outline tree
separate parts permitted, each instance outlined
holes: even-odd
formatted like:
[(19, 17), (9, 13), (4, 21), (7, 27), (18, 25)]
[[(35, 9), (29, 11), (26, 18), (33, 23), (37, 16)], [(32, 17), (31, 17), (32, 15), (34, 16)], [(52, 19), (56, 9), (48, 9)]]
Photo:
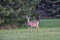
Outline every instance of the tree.
[[(4, 19), (4, 25), (7, 25), (8, 28), (8, 25), (19, 25), (22, 26), (26, 21), (25, 16), (29, 15), (33, 15), (35, 12), (35, 8), (36, 4), (41, 0), (0, 0), (0, 13), (1, 17), (0, 17), (3, 21)], [(11, 27), (15, 28), (13, 26)], [(16, 26), (16, 27), (17, 27), (18, 26)], [(9, 28), (10, 28), (10, 27), (9, 26)]]
[(60, 7), (60, 1), (58, 0), (41, 0), (38, 5), (39, 5), (37, 9), (41, 11), (42, 10), (44, 11), (42, 12), (46, 11), (44, 12), (46, 13), (39, 13), (44, 16), (43, 14), (45, 14), (48, 18), (48, 16), (55, 17), (56, 15), (60, 15), (60, 11), (59, 13)]

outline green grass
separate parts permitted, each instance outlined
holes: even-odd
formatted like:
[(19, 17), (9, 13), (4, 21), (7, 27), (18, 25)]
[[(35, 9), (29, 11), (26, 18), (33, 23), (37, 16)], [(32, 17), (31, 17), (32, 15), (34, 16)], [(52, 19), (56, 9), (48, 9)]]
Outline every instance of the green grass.
[(45, 20), (41, 19), (40, 22), (40, 32), (35, 29), (34, 29), (30, 32), (28, 32), (28, 29), (18, 29), (6, 30), (0, 30), (0, 40), (60, 40), (60, 19), (43, 19)]
[(41, 19), (40, 22), (40, 27), (49, 27), (47, 28), (52, 27), (60, 27), (60, 19)]
[(40, 32), (34, 29), (30, 32), (27, 31), (27, 29), (23, 29), (13, 30), (0, 30), (0, 40), (60, 40), (60, 28), (39, 28), (42, 30)]

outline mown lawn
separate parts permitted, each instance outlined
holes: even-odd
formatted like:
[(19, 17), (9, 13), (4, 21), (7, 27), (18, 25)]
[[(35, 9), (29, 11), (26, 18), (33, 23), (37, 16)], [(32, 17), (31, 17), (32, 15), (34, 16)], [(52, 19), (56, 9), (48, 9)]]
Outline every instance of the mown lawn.
[(48, 27), (54, 27), (52, 28), (56, 27), (60, 27), (60, 19), (41, 19), (40, 22), (40, 27), (46, 28), (46, 27), (50, 28)]
[(19, 29), (7, 30), (0, 30), (0, 40), (60, 40), (60, 19), (43, 19), (45, 20), (41, 19), (40, 22), (40, 31), (38, 31), (34, 29), (30, 32), (28, 32), (28, 29)]
[(60, 40), (60, 28), (41, 28), (41, 31), (40, 32), (36, 30), (35, 29), (30, 32), (27, 31), (27, 29), (22, 29), (16, 30), (18, 29), (14, 30), (0, 30), (0, 40)]

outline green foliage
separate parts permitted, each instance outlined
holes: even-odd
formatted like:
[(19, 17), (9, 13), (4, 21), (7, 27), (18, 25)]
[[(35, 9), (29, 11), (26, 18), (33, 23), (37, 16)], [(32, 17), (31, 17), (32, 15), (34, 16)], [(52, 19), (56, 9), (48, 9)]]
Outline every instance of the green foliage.
[[(0, 13), (1, 17), (0, 17), (3, 21), (4, 19), (4, 24), (8, 25), (9, 24), (17, 24), (15, 23), (22, 25), (26, 22), (25, 16), (32, 15), (34, 10), (35, 10), (35, 8), (36, 4), (41, 0), (1, 0), (0, 7)], [(0, 19), (0, 21), (1, 21), (1, 20)]]

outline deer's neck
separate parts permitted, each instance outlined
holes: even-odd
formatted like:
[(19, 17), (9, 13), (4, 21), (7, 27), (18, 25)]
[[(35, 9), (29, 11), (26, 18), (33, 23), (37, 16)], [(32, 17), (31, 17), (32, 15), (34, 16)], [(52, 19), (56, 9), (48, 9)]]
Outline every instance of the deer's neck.
[(27, 20), (28, 24), (30, 21), (29, 17)]

